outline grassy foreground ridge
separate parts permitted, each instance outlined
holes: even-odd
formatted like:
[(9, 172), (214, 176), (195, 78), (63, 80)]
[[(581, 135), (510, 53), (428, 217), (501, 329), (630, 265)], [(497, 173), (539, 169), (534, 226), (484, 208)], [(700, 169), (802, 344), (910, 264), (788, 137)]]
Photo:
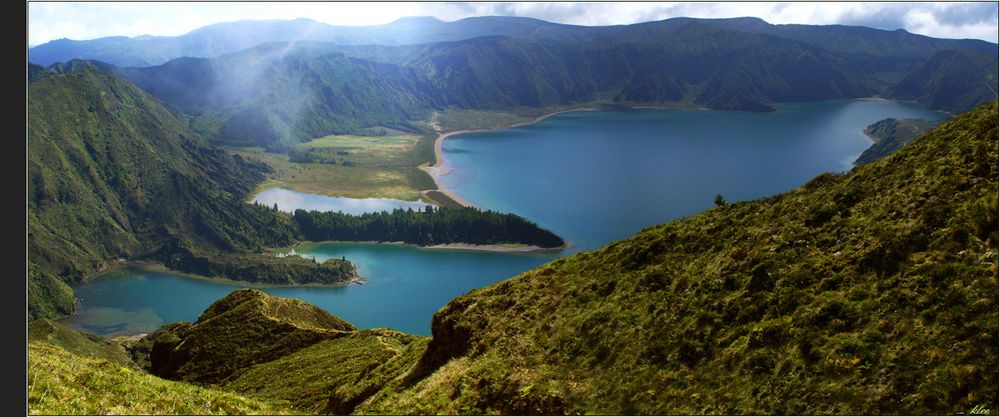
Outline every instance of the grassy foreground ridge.
[[(997, 268), (998, 220), (998, 105), (994, 101), (946, 122), (886, 158), (863, 165), (844, 175), (825, 174), (790, 192), (765, 199), (728, 205), (655, 227), (600, 249), (564, 258), (453, 300), (434, 315), (430, 340), (381, 329), (362, 331), (303, 302), (275, 298), (254, 290), (239, 290), (216, 302), (194, 323), (171, 324), (130, 346), (131, 355), (141, 367), (166, 377), (192, 382), (299, 412), (385, 414), (957, 414), (977, 409), (997, 412), (998, 320)], [(107, 366), (97, 359), (73, 362), (78, 371), (53, 368), (63, 351), (34, 349), (31, 365), (35, 379)], [(119, 393), (102, 387), (87, 397), (92, 403)], [(165, 392), (193, 388), (177, 383)]]
[(824, 174), (795, 190), (772, 198), (727, 206), (652, 228), (596, 251), (571, 256), (452, 301), (434, 316), (432, 341), (414, 374), (417, 383), (397, 391), (385, 391), (356, 412), (390, 414), (429, 410), (440, 413), (755, 414), (936, 414), (966, 412), (979, 405), (997, 411), (997, 104), (993, 102), (945, 123), (891, 156), (840, 175)]

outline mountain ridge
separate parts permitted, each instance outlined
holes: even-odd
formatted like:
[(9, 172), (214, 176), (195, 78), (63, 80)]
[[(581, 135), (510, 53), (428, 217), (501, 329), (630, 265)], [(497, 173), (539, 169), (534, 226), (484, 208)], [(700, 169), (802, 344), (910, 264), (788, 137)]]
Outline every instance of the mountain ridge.
[[(161, 64), (170, 59), (185, 56), (210, 58), (259, 44), (261, 32), (275, 31), (277, 26), (292, 35), (270, 40), (295, 40), (332, 41), (347, 45), (379, 44), (392, 45), (414, 44), (466, 39), (482, 36), (503, 35), (543, 41), (582, 41), (612, 35), (631, 26), (639, 27), (699, 20), (723, 27), (754, 32), (767, 32), (790, 38), (802, 38), (803, 28), (824, 28), (828, 31), (847, 30), (851, 31), (866, 30), (868, 35), (934, 39), (900, 30), (893, 31), (846, 25), (811, 25), (789, 24), (774, 25), (755, 17), (704, 19), (681, 17), (623, 25), (597, 26), (584, 26), (550, 22), (534, 18), (505, 16), (486, 16), (470, 17), (448, 22), (425, 16), (401, 18), (388, 24), (365, 26), (335, 26), (304, 18), (289, 20), (244, 20), (207, 25), (178, 36), (130, 37), (118, 36), (86, 40), (58, 39), (29, 49), (29, 59), (44, 66), (72, 59), (98, 59), (120, 66), (144, 66)], [(216, 50), (202, 48), (184, 51), (183, 46), (197, 47), (211, 39), (225, 39), (230, 36), (235, 44)], [(161, 45), (157, 47), (169, 50), (167, 54), (143, 53), (142, 41), (155, 43), (172, 42), (180, 45)], [(939, 40), (968, 46), (988, 43), (980, 40), (950, 40)], [(123, 50), (122, 59), (99, 51), (103, 49)]]
[[(494, 35), (413, 45), (342, 45), (320, 42), (269, 42), (215, 58), (179, 58), (154, 67), (109, 67), (167, 103), (205, 121), (202, 133), (221, 144), (262, 147), (282, 153), (300, 142), (325, 135), (355, 133), (374, 126), (389, 126), (412, 131), (433, 112), (451, 107), (482, 110), (581, 105), (601, 100), (618, 104), (699, 106), (720, 110), (773, 111), (774, 103), (871, 97), (916, 100), (930, 108), (956, 113), (995, 98), (996, 68), (997, 51), (978, 52), (981, 44), (908, 36), (863, 28), (785, 27), (751, 19), (678, 19), (630, 25), (577, 42), (536, 41), (523, 36)], [(801, 31), (812, 31), (813, 38), (797, 39)], [(971, 44), (973, 49), (946, 49)], [(962, 63), (945, 57), (962, 56)]]

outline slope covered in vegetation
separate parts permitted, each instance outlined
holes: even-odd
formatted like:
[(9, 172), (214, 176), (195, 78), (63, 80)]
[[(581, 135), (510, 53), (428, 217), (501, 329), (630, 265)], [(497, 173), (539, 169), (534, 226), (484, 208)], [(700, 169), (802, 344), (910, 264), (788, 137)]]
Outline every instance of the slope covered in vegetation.
[(202, 383), (219, 383), (236, 370), (283, 356), (320, 341), (337, 337), (354, 330), (353, 326), (318, 308), (298, 300), (271, 297), (258, 290), (244, 289), (235, 292), (215, 302), (193, 323), (172, 323), (149, 335), (131, 349), (143, 365), (152, 373), (164, 377)]
[(321, 282), (343, 281), (352, 277), (353, 267), (348, 263), (328, 268), (300, 259), (275, 260), (257, 255), (264, 247), (285, 245), (295, 241), (298, 233), (290, 218), (263, 207), (244, 203), (245, 196), (262, 180), (261, 167), (208, 145), (199, 135), (187, 128), (187, 123), (130, 82), (81, 62), (67, 73), (49, 75), (28, 84), (27, 187), (29, 318), (62, 316), (72, 311), (74, 298), (66, 282), (77, 281), (119, 258), (148, 258), (185, 271), (212, 275), (215, 271), (233, 269), (234, 260), (215, 255), (240, 254), (239, 267), (251, 269), (255, 275), (241, 278), (283, 282), (294, 280)]
[(796, 190), (767, 199), (734, 204), (649, 229), (599, 250), (567, 257), (452, 301), (434, 316), (432, 342), (406, 384), (382, 391), (354, 410), (359, 413), (393, 414), (423, 411), (440, 413), (757, 414), (965, 414), (978, 405), (996, 411), (998, 378), (997, 231), (998, 227), (997, 108), (995, 101), (947, 122), (891, 156), (840, 175), (824, 174)]
[(39, 319), (30, 323), (28, 329), (28, 410), (30, 414), (58, 415), (63, 414), (224, 414), (285, 414), (291, 411), (285, 402), (256, 400), (215, 390), (204, 389), (187, 384), (164, 380), (148, 374), (136, 365), (119, 342), (79, 332), (47, 319)]
[(993, 51), (980, 51), (956, 49), (938, 52), (924, 62), (912, 68), (900, 82), (887, 90), (884, 96), (904, 100), (914, 100), (930, 108), (943, 110), (955, 113), (963, 112), (983, 102), (998, 99), (997, 88), (998, 82), (996, 46)]
[(887, 118), (871, 124), (864, 129), (865, 134), (875, 142), (865, 151), (855, 160), (854, 165), (862, 165), (884, 157), (896, 151), (934, 127), (936, 123), (925, 120), (915, 119), (903, 119)]
[(236, 394), (203, 388), (183, 383), (164, 380), (133, 368), (90, 355), (77, 355), (51, 343), (31, 341), (28, 346), (28, 413), (34, 415), (64, 415), (68, 414), (99, 415), (111, 414), (128, 415), (226, 415), (249, 414), (266, 415), (289, 414), (289, 409), (282, 404), (251, 399)]
[(176, 323), (168, 325), (140, 340), (130, 347), (130, 351), (142, 367), (156, 375), (204, 385), (208, 384), (250, 396), (287, 403), (298, 412), (317, 413), (321, 412), (344, 413), (408, 371), (422, 355), (427, 343), (427, 337), (412, 336), (385, 329), (357, 331), (349, 324), (313, 306), (298, 300), (274, 297), (257, 290), (246, 289), (236, 291), (212, 304), (194, 323)]
[[(336, 218), (342, 225), (368, 224), (369, 232), (355, 233), (349, 227), (300, 230), (301, 220), (274, 209), (244, 202), (268, 167), (231, 155), (211, 145), (188, 127), (188, 122), (131, 83), (82, 61), (73, 61), (29, 84), (28, 131), (28, 225), (29, 319), (61, 316), (73, 312), (75, 300), (67, 283), (79, 281), (119, 259), (145, 259), (161, 263), (172, 269), (207, 276), (276, 284), (343, 283), (357, 277), (355, 266), (342, 258), (321, 262), (295, 257), (279, 258), (264, 254), (266, 247), (286, 246), (304, 238), (318, 240), (404, 240), (422, 244), (443, 243), (521, 243), (552, 247), (562, 245), (561, 239), (518, 216), (466, 209), (392, 217), (405, 220), (398, 225), (418, 225), (405, 230), (408, 236), (378, 235), (378, 221), (389, 215), (355, 216), (315, 213), (311, 225), (325, 224), (322, 219)], [(490, 234), (476, 234), (489, 225)]]
[(29, 342), (47, 343), (64, 349), (70, 353), (82, 356), (93, 356), (124, 365), (129, 365), (134, 367), (134, 363), (122, 345), (98, 336), (75, 331), (57, 322), (47, 319), (39, 319), (29, 323), (27, 336)]

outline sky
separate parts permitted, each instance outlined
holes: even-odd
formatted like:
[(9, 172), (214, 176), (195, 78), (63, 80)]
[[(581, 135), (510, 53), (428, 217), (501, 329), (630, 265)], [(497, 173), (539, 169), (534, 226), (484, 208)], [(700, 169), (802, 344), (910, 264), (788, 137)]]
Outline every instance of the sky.
[(903, 29), (913, 33), (942, 38), (976, 38), (996, 43), (998, 39), (998, 7), (996, 2), (960, 3), (860, 3), (853, 2), (771, 3), (749, 2), (693, 3), (652, 2), (576, 3), (432, 3), (402, 2), (398, 3), (348, 2), (325, 3), (265, 2), (244, 3), (224, 2), (203, 3), (195, 2), (29, 2), (28, 7), (28, 44), (35, 45), (62, 38), (81, 40), (110, 36), (133, 36), (146, 35), (177, 36), (208, 24), (247, 19), (281, 19), (308, 18), (329, 24), (354, 26), (384, 24), (405, 16), (433, 16), (446, 22), (473, 16), (495, 15), (531, 17), (553, 22), (592, 26), (636, 23), (683, 16), (708, 18), (754, 16), (774, 24), (832, 24), (859, 25), (888, 30)]

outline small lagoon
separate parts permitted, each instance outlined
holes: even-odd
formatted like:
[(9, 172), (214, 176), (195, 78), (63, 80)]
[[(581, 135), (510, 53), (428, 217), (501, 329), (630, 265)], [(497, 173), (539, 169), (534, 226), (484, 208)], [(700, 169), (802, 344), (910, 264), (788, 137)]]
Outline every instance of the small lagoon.
[(428, 205), (419, 201), (414, 202), (387, 198), (357, 198), (335, 197), (306, 193), (275, 187), (264, 190), (251, 200), (269, 207), (276, 204), (279, 210), (287, 212), (292, 212), (297, 209), (323, 211), (339, 211), (353, 215), (385, 211), (392, 211), (398, 208), (405, 209), (422, 210)]

